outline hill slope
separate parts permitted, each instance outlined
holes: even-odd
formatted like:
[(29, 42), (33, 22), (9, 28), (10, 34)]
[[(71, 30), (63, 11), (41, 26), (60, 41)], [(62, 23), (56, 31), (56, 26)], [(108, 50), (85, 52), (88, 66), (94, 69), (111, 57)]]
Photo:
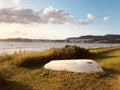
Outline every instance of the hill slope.
[(68, 42), (74, 42), (87, 43), (120, 43), (120, 35), (113, 35), (107, 34), (109, 35), (101, 36), (94, 36), (90, 35), (78, 37), (73, 38), (69, 38), (65, 41)]
[(34, 39), (20, 38), (12, 38), (4, 39), (0, 39), (0, 42), (4, 42), (2, 41), (6, 42), (10, 42), (8, 41), (12, 42), (10, 41), (15, 42), (70, 42), (77, 43), (75, 42), (80, 43), (120, 43), (120, 35), (116, 35), (108, 34), (109, 35), (101, 36), (94, 36), (90, 35), (78, 37), (75, 37), (62, 40), (56, 40), (42, 39)]

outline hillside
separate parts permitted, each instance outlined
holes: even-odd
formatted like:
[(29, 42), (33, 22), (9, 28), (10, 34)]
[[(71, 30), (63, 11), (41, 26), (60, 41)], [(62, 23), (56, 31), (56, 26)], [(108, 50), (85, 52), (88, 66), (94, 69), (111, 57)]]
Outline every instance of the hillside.
[(34, 39), (20, 38), (12, 38), (4, 39), (0, 39), (0, 42), (4, 42), (2, 41), (7, 42), (12, 42), (10, 41), (15, 42), (66, 42), (81, 43), (120, 43), (120, 35), (116, 35), (108, 34), (109, 35), (101, 36), (97, 36), (89, 35), (77, 37), (69, 38), (63, 40), (59, 40), (55, 39), (57, 40), (43, 39)]
[(94, 36), (90, 35), (78, 37), (70, 38), (67, 39), (66, 42), (73, 42), (86, 43), (120, 43), (120, 35), (116, 35), (108, 34), (109, 35), (101, 36)]
[(66, 40), (55, 40), (43, 39), (33, 39), (21, 38), (9, 38), (7, 39), (0, 39), (0, 42), (64, 42)]

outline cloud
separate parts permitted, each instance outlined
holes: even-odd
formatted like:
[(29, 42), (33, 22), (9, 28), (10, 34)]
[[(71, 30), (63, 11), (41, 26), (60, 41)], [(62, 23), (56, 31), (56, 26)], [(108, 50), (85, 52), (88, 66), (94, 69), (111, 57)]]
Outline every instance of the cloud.
[(89, 24), (88, 20), (84, 20), (80, 19), (79, 21), (79, 25), (80, 24), (84, 25)]
[(93, 14), (89, 13), (88, 15), (87, 13), (87, 18), (91, 20), (94, 19), (98, 18), (99, 17)]
[(10, 36), (22, 35), (26, 35), (28, 34), (24, 32), (24, 33), (20, 31), (14, 31), (9, 33)]
[(0, 6), (1, 8), (5, 7), (14, 6), (12, 7), (17, 6), (18, 6), (21, 0), (0, 0)]
[[(0, 23), (12, 23), (27, 24), (36, 23), (49, 24), (47, 23), (54, 24), (68, 24), (81, 25), (94, 24), (92, 23), (96, 20), (93, 21), (93, 19), (95, 19), (99, 17), (93, 14), (89, 14), (87, 15), (88, 21), (86, 18), (85, 20), (83, 19), (76, 18), (71, 15), (68, 13), (67, 13), (62, 9), (57, 9), (52, 7), (48, 7), (38, 11), (34, 11), (31, 9), (15, 8), (4, 8), (0, 9)], [(110, 18), (108, 17), (104, 17), (104, 21), (106, 21)]]
[(48, 7), (50, 8), (45, 8), (42, 13), (44, 18), (48, 19), (48, 22), (51, 23), (59, 23), (57, 24), (63, 23), (61, 24), (66, 23), (73, 23), (74, 22), (73, 18), (74, 20), (73, 16), (72, 16), (69, 14), (65, 12), (63, 11), (65, 10), (60, 9), (56, 9), (52, 7)]
[(30, 23), (46, 23), (61, 24), (68, 24), (66, 23), (70, 24), (74, 23), (74, 18), (69, 14), (64, 12), (64, 10), (58, 9), (52, 8), (54, 7), (48, 7), (50, 8), (46, 8), (42, 10), (36, 12), (31, 9), (20, 9), (10, 8), (6, 8), (0, 9), (0, 16), (1, 14), (0, 20), (1, 24), (2, 22), (7, 23), (27, 23), (25, 24)]
[(110, 16), (107, 16), (102, 19), (105, 21), (106, 21), (110, 20)]
[(5, 9), (0, 9), (0, 16), (1, 14), (0, 20), (1, 24), (2, 22), (5, 23), (27, 23), (38, 22), (40, 19), (40, 17), (35, 15), (32, 9), (22, 9), (16, 10), (13, 8), (3, 8)]
[(20, 0), (12, 0), (13, 3), (17, 5), (18, 3), (19, 5)]

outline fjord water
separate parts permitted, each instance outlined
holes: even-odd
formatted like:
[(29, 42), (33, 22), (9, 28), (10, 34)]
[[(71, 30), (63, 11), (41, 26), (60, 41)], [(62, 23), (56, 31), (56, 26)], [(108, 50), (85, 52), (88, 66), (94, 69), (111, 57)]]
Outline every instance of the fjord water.
[(60, 47), (64, 47), (66, 45), (74, 45), (87, 48), (96, 47), (111, 46), (120, 46), (120, 44), (105, 44), (101, 43), (103, 44), (97, 43), (72, 43), (58, 42), (0, 42), (0, 54), (8, 53), (12, 53), (22, 51), (41, 51), (54, 47), (58, 47), (56, 48)]

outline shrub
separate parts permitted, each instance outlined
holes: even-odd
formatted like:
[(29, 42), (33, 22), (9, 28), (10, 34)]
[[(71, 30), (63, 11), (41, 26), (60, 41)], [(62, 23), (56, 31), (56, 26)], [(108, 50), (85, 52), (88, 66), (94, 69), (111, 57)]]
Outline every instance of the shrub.
[(87, 57), (89, 54), (89, 50), (76, 46), (70, 46), (68, 45), (62, 48), (53, 48), (46, 50), (42, 52), (38, 52), (24, 53), (23, 54), (21, 53), (15, 56), (14, 55), (15, 59), (11, 62), (13, 63), (23, 67), (26, 67), (31, 68), (43, 66), (43, 65), (52, 60), (63, 59), (74, 59), (87, 58)]

